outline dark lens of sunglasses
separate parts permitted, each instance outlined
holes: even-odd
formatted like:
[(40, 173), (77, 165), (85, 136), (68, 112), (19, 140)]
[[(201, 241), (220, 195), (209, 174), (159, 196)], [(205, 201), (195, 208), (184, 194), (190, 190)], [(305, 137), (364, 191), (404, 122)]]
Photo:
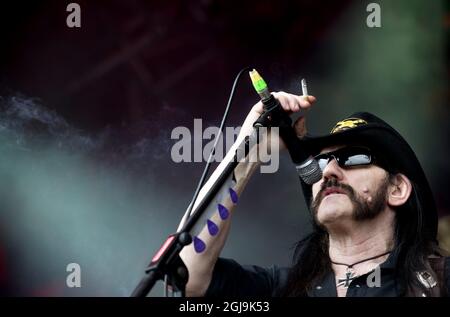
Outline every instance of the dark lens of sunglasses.
[(327, 158), (318, 158), (317, 161), (319, 166), (322, 171), (324, 170), (327, 165), (329, 161), (329, 159)]
[(318, 155), (316, 159), (322, 171), (323, 171), (330, 161), (331, 159), (336, 158), (337, 161), (340, 167), (347, 167), (370, 164), (372, 162), (372, 158), (370, 154), (367, 149), (362, 148), (358, 148), (347, 148), (330, 153)]
[(367, 154), (353, 154), (355, 155), (350, 155), (344, 159), (340, 158), (340, 163), (344, 166), (349, 166), (366, 165), (371, 163), (371, 156)]

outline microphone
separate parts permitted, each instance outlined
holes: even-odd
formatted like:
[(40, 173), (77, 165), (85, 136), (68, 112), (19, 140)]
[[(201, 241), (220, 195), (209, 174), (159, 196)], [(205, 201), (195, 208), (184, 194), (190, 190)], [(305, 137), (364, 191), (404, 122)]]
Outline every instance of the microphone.
[(264, 80), (254, 68), (253, 70), (249, 72), (254, 88), (261, 98), (263, 104), (264, 112), (262, 116), (253, 124), (256, 127), (266, 126), (267, 121), (270, 121), (270, 125), (279, 127), (279, 132), (280, 136), (286, 145), (292, 160), (295, 165), (298, 174), (306, 184), (311, 185), (319, 181), (322, 177), (322, 172), (317, 161), (301, 146), (297, 136), (292, 125), (292, 120), (285, 110), (282, 107), (279, 102), (270, 92)]

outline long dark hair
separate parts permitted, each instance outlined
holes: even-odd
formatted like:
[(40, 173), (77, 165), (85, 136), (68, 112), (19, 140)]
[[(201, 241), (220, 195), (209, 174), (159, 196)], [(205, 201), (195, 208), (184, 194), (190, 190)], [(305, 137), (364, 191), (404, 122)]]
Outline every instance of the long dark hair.
[(411, 195), (407, 202), (396, 210), (395, 241), (396, 248), (395, 251), (398, 257), (397, 268), (397, 272), (398, 276), (403, 283), (405, 293), (408, 288), (416, 286), (423, 288), (416, 276), (416, 272), (426, 270), (433, 273), (428, 261), (429, 255), (440, 255), (441, 251), (437, 241), (426, 221), (424, 206), (422, 199), (418, 193), (416, 184), (413, 184)]
[[(408, 288), (415, 286), (423, 287), (418, 282), (416, 276), (416, 272), (430, 269), (427, 259), (430, 254), (440, 253), (437, 244), (436, 239), (427, 227), (421, 197), (419, 197), (416, 184), (412, 183), (412, 191), (410, 196), (405, 204), (396, 209), (394, 240), (395, 249), (393, 251), (397, 257), (397, 275), (401, 282), (401, 287), (403, 287), (403, 294), (406, 294)], [(292, 297), (307, 296), (307, 292), (331, 270), (331, 265), (328, 250), (328, 233), (313, 221), (313, 232), (298, 242), (295, 248), (293, 265), (290, 270), (287, 283), (282, 295)], [(392, 173), (389, 178), (392, 179)]]
[(315, 282), (323, 278), (325, 274), (331, 270), (331, 265), (328, 253), (328, 235), (326, 231), (315, 223), (313, 223), (313, 232), (298, 242), (295, 248), (294, 257), (294, 264), (289, 272), (287, 284), (282, 295), (290, 297), (298, 297), (307, 295), (307, 291), (313, 287)]

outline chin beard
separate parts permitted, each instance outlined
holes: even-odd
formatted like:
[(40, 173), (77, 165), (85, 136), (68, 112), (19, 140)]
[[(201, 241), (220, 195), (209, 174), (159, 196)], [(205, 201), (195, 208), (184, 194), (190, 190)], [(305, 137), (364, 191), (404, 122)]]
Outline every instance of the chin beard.
[(360, 195), (356, 193), (352, 187), (345, 184), (341, 184), (334, 178), (329, 179), (328, 181), (323, 183), (320, 190), (311, 204), (311, 210), (316, 224), (322, 227), (317, 218), (318, 209), (324, 197), (323, 194), (326, 189), (330, 187), (338, 187), (344, 192), (351, 201), (353, 208), (352, 217), (354, 221), (361, 221), (373, 219), (382, 212), (386, 204), (387, 190), (388, 190), (389, 180), (388, 175), (382, 182), (372, 199), (370, 203)]

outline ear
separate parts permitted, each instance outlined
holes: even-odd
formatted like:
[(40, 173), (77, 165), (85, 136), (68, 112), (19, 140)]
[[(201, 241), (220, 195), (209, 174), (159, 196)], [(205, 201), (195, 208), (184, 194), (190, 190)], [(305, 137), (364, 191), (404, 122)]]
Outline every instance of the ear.
[(411, 194), (412, 189), (412, 185), (410, 180), (404, 175), (399, 173), (391, 177), (388, 193), (387, 201), (389, 206), (399, 206), (403, 205), (407, 201)]

